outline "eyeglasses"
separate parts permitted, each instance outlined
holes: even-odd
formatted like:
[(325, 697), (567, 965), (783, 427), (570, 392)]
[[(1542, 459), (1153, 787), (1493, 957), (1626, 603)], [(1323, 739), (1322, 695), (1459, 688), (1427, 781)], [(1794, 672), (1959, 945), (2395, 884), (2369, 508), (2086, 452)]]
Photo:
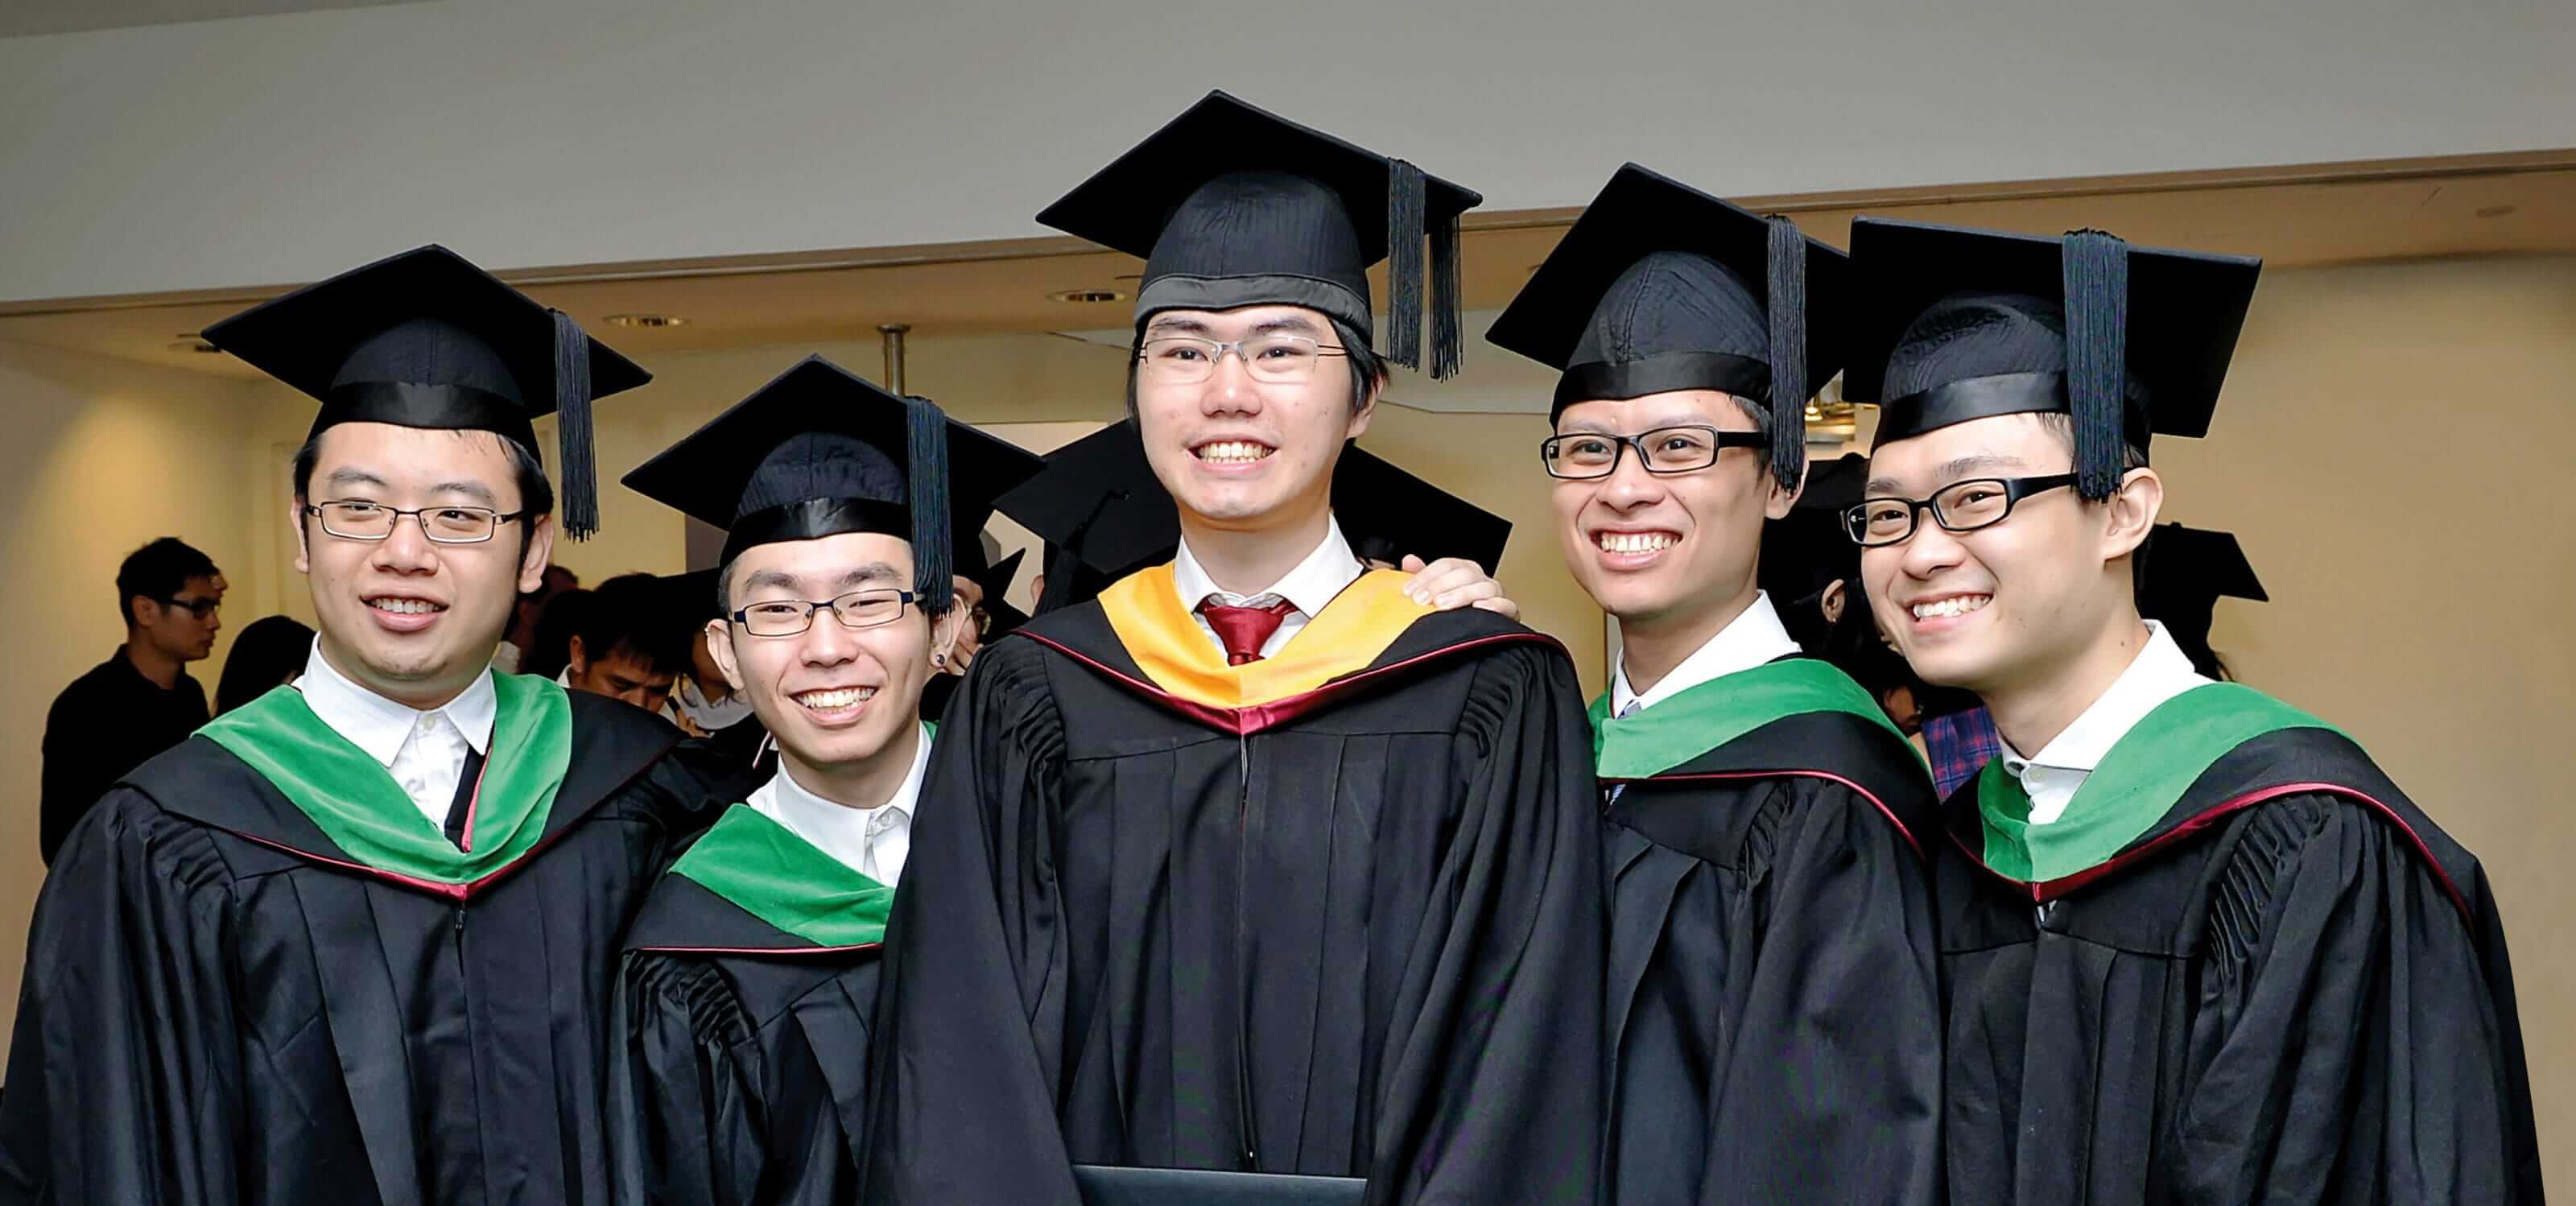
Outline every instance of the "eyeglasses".
[(1615, 472), (1622, 454), (1633, 448), (1641, 464), (1650, 473), (1666, 475), (1690, 472), (1711, 467), (1725, 447), (1755, 448), (1768, 446), (1768, 437), (1761, 432), (1729, 431), (1706, 425), (1685, 425), (1655, 429), (1636, 435), (1581, 433), (1553, 436), (1542, 441), (1540, 448), (1543, 464), (1549, 476), (1567, 480), (1587, 480), (1607, 477)]
[(399, 509), (368, 501), (340, 500), (305, 506), (305, 514), (319, 517), (324, 530), (332, 536), (352, 540), (375, 542), (390, 538), (402, 517), (416, 518), (429, 542), (442, 544), (470, 544), (492, 540), (500, 523), (522, 519), (528, 512), (498, 512), (490, 508), (463, 506)]
[(1268, 333), (1233, 342), (1186, 336), (1162, 336), (1146, 339), (1137, 353), (1144, 377), (1161, 384), (1191, 384), (1209, 380), (1217, 363), (1229, 351), (1237, 355), (1254, 379), (1271, 383), (1296, 383), (1310, 379), (1321, 357), (1349, 355), (1346, 348), (1324, 346), (1310, 336), (1285, 333)]
[(829, 609), (844, 628), (863, 629), (889, 624), (902, 616), (906, 607), (916, 602), (917, 596), (911, 591), (883, 588), (849, 592), (827, 601), (780, 600), (755, 603), (733, 612), (730, 618), (755, 636), (778, 637), (798, 635), (810, 630), (816, 613)]
[(1940, 528), (1955, 533), (1974, 531), (2001, 522), (2023, 498), (2074, 484), (2077, 476), (2071, 473), (2017, 478), (1979, 478), (1950, 483), (1927, 499), (1914, 500), (1897, 497), (1869, 497), (1842, 512), (1847, 531), (1853, 540), (1865, 548), (1903, 543), (1915, 533), (1920, 513), (1929, 510)]
[(155, 600), (167, 607), (187, 611), (195, 620), (203, 621), (217, 614), (221, 605), (221, 599), (191, 599), (175, 596)]
[(980, 603), (968, 610), (967, 617), (972, 630), (979, 639), (989, 635), (993, 620), (991, 613)]

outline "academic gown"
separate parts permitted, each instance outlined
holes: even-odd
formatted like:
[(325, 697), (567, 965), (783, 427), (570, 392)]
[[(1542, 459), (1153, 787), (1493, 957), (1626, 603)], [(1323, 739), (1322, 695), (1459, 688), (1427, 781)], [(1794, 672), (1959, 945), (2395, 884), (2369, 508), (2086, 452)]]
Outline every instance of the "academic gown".
[(1612, 914), (1607, 1005), (1611, 1062), (1604, 1201), (1640, 1204), (1800, 1201), (1903, 1204), (1936, 1202), (1939, 1190), (1940, 1023), (1929, 872), (1922, 845), (1938, 836), (1937, 806), (1925, 767), (1865, 690), (1826, 663), (1793, 656), (1697, 685), (1624, 720), (1609, 719), (1606, 695), (1593, 709), (1599, 773), (1611, 799), (1604, 845)]
[(621, 1054), (612, 1069), (610, 1116), (620, 1203), (632, 1206), (855, 1206), (860, 1197), (871, 1017), (878, 988), (878, 955), (892, 889), (855, 872), (754, 809), (735, 804), (653, 890), (627, 939), (616, 1009), (623, 1026)]
[[(595, 1206), (609, 1199), (602, 1112), (616, 939), (675, 845), (712, 813), (668, 723), (627, 705), (506, 676), (490, 759), (466, 792), (479, 849), (459, 852), (372, 759), (328, 729), (290, 688), (281, 688), (127, 775), (73, 834), (38, 899), (0, 1120), (0, 1202), (433, 1206)], [(296, 803), (318, 791), (374, 802), (360, 821)], [(215, 739), (248, 727), (268, 737), (236, 749)], [(287, 760), (266, 771), (245, 759), (282, 752)]]
[(1074, 1203), (1072, 1163), (1364, 1178), (1367, 1202), (1589, 1203), (1597, 1170), (1603, 918), (1597, 802), (1572, 666), (1554, 642), (1481, 610), (1431, 614), (1401, 598), (1402, 574), (1371, 573), (1344, 591), (1272, 659), (1230, 669), (1178, 600), (1168, 565), (1123, 579), (1099, 600), (1041, 617), (983, 650), (941, 725), (893, 918), (880, 1007), (871, 1199), (904, 1204)]
[(1949, 1021), (1946, 1138), (1952, 1201), (2093, 1206), (2134, 1203), (2538, 1203), (2541, 1196), (2529, 1091), (2501, 922), (2480, 864), (2440, 830), (2345, 735), (2242, 686), (2211, 683), (2162, 704), (2113, 747), (2056, 823), (2027, 826), (2027, 802), (1998, 760), (1951, 798), (1936, 878)]

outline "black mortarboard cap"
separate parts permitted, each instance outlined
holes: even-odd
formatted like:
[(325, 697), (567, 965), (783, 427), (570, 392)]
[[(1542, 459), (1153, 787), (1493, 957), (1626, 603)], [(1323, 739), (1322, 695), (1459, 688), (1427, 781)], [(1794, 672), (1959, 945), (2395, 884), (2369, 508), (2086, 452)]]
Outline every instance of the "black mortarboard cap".
[(1365, 335), (1373, 330), (1367, 269), (1391, 258), (1385, 358), (1408, 367), (1424, 367), (1421, 345), (1426, 290), (1432, 327), (1429, 369), (1439, 379), (1454, 375), (1459, 365), (1459, 215), (1481, 202), (1480, 195), (1396, 160), (1260, 109), (1219, 91), (1209, 95), (1037, 215), (1040, 223), (1147, 260), (1134, 312), (1139, 329), (1155, 313), (1166, 309), (1225, 310), (1265, 304), (1292, 304), (1320, 311)]
[(2170, 523), (2156, 526), (2140, 555), (2140, 576), (2136, 601), (2141, 618), (2159, 621), (2205, 674), (2216, 662), (2208, 642), (2217, 599), (2225, 596), (2267, 603), (2268, 595), (2233, 533), (2192, 528)]
[(1842, 513), (1862, 498), (1867, 459), (1857, 452), (1808, 468), (1805, 487), (1787, 517), (1764, 522), (1757, 576), (1760, 587), (1772, 595), (1780, 607), (1816, 595), (1837, 578), (1851, 584), (1858, 574), (1860, 547), (1850, 539)]
[(661, 579), (667, 586), (674, 614), (681, 616), (698, 625), (720, 616), (718, 587), (720, 571), (717, 567), (665, 576)]
[(587, 539), (598, 527), (591, 402), (648, 382), (644, 369), (586, 335), (572, 318), (542, 305), (444, 247), (429, 245), (388, 258), (274, 299), (205, 328), (205, 341), (323, 402), (310, 434), (347, 422), (376, 422), (419, 428), (492, 431), (537, 454), (532, 420), (559, 411), (559, 480), (564, 530), (575, 539)]
[(982, 639), (989, 641), (1027, 622), (1029, 615), (1008, 601), (1007, 593), (1025, 557), (1025, 548), (992, 563), (979, 573), (968, 576), (983, 589), (983, 609), (991, 619)]
[(1453, 556), (1476, 562), (1490, 576), (1496, 574), (1513, 525), (1357, 446), (1347, 447), (1336, 467), (1331, 493), (1332, 505), (1347, 539), (1360, 557), (1399, 565), (1405, 555), (1419, 556), (1427, 562)]
[(899, 398), (817, 355), (792, 367), (693, 433), (626, 475), (625, 486), (728, 532), (720, 563), (729, 564), (744, 550), (758, 545), (856, 532), (882, 533), (911, 541), (916, 565), (916, 590), (930, 612), (944, 611), (953, 589), (950, 537), (960, 510), (982, 515), (993, 497), (1036, 471), (1042, 462), (1011, 444), (950, 420), (928, 398)]
[(1845, 296), (1847, 256), (1803, 235), (1788, 218), (1760, 216), (1631, 162), (1613, 176), (1487, 333), (1489, 342), (1563, 370), (1551, 407), (1551, 421), (1576, 401), (1633, 398), (1684, 389), (1715, 389), (1763, 404), (1772, 414), (1769, 463), (1783, 488), (1795, 488), (1804, 465), (1805, 403), (1841, 365), (1839, 312)]
[[(978, 581), (991, 569), (988, 540), (983, 530), (993, 514), (988, 500), (977, 501), (958, 499), (952, 504), (952, 572), (958, 577)], [(1043, 459), (1028, 453), (1030, 465), (1042, 468)]]
[(1046, 541), (1046, 597), (1038, 602), (1038, 615), (1078, 600), (1135, 570), (1170, 559), (1181, 537), (1175, 504), (1152, 470), (1132, 419), (1115, 422), (1047, 454), (1042, 471), (996, 500), (995, 508)]
[(1843, 397), (1882, 405), (1876, 440), (1886, 443), (1965, 421), (2010, 413), (2067, 412), (2074, 418), (2078, 488), (2087, 499), (2107, 498), (2120, 481), (2123, 442), (2145, 451), (2151, 434), (2204, 437), (2259, 274), (2258, 259), (2132, 246), (2099, 231), (2079, 231), (2052, 238), (1863, 217), (1853, 222), (1854, 334)]

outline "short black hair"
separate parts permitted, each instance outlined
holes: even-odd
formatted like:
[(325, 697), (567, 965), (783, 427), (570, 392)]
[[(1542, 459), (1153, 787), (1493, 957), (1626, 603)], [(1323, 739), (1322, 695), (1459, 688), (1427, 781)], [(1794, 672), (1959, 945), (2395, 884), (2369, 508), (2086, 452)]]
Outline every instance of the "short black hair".
[(687, 643), (700, 626), (678, 603), (674, 592), (652, 574), (632, 573), (610, 578), (588, 593), (585, 603), (574, 613), (571, 635), (578, 637), (589, 660), (611, 657), (622, 651), (658, 672), (683, 673), (693, 665)]
[[(1350, 413), (1355, 415), (1367, 406), (1371, 398), (1386, 385), (1390, 375), (1387, 362), (1369, 347), (1367, 337), (1341, 320), (1327, 317), (1328, 322), (1340, 346), (1347, 354), (1351, 383)], [(1128, 417), (1134, 419), (1138, 411), (1137, 392), (1138, 368), (1146, 326), (1140, 323), (1131, 345), (1126, 372), (1125, 400)]]
[(220, 571), (206, 554), (173, 536), (156, 539), (131, 552), (121, 563), (116, 580), (122, 624), (130, 628), (138, 624), (131, 606), (137, 596), (164, 603), (184, 589), (188, 579), (219, 577)]
[(546, 600), (538, 616), (530, 648), (523, 651), (518, 672), (548, 679), (555, 678), (567, 668), (570, 641), (581, 625), (593, 592), (585, 588), (575, 587), (558, 592)]
[(252, 622), (236, 636), (219, 677), (214, 709), (217, 715), (231, 712), (295, 677), (307, 665), (315, 637), (313, 630), (285, 615), (271, 615)]
[[(555, 493), (542, 463), (534, 452), (516, 441), (493, 433), (481, 433), (499, 440), (510, 461), (521, 498), (520, 511), (528, 517), (551, 514), (555, 505)], [(294, 456), (292, 464), (293, 497), (300, 503), (308, 501), (310, 480), (317, 465), (321, 442), (329, 428), (311, 434)], [(523, 553), (532, 537), (534, 523), (523, 522), (517, 525), (521, 528)], [(460, 436), (478, 433), (460, 429), (454, 433)]]

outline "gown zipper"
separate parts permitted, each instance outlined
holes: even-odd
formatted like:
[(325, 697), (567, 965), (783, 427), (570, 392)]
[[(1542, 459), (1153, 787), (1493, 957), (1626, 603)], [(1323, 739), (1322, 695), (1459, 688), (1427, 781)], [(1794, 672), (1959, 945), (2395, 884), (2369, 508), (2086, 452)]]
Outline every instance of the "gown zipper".
[(1235, 929), (1233, 957), (1237, 965), (1237, 1009), (1235, 1047), (1239, 1132), (1243, 1140), (1242, 1171), (1255, 1172), (1259, 1169), (1248, 1050), (1250, 1025), (1251, 969), (1246, 891), (1252, 836), (1249, 782), (1249, 735), (1238, 734), (1238, 859), (1235, 889)]

